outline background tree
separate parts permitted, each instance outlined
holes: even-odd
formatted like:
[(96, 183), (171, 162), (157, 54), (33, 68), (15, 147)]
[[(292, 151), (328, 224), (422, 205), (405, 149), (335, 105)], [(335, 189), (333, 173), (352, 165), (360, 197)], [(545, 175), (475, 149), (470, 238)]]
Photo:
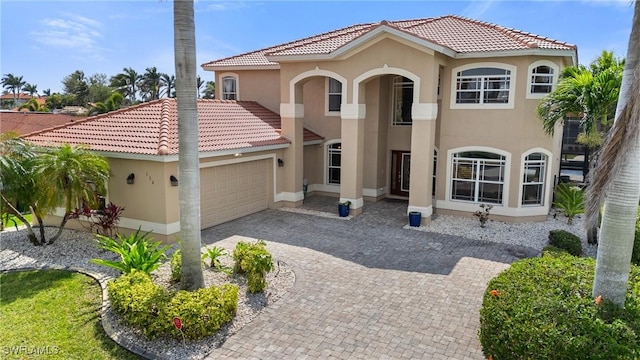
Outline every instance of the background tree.
[(161, 77), (161, 96), (165, 97), (174, 98), (175, 96), (175, 77), (174, 75), (162, 74)]
[(180, 244), (182, 255), (180, 287), (187, 290), (193, 290), (204, 287), (204, 282), (201, 263), (200, 172), (199, 174), (198, 145), (197, 97), (194, 7), (193, 0), (174, 1), (174, 49), (178, 114), (179, 152), (179, 174), (180, 182), (179, 191), (180, 225), (182, 240)]
[(76, 102), (75, 95), (69, 94), (64, 94), (54, 93), (47, 97), (45, 104), (47, 108), (52, 109), (60, 109), (66, 106), (73, 106)]
[(127, 99), (129, 104), (135, 104), (137, 97), (138, 87), (141, 77), (134, 69), (129, 67), (127, 68), (123, 68), (123, 72), (115, 75), (111, 79), (111, 86), (121, 93)]
[(88, 102), (95, 103), (100, 102), (104, 102), (110, 97), (113, 92), (111, 88), (107, 84), (107, 78), (106, 74), (102, 73), (95, 73), (89, 77), (88, 82)]
[(201, 96), (202, 91), (205, 89), (205, 81), (201, 79), (201, 78), (198, 74), (196, 82), (197, 92), (198, 98), (202, 97)]
[(67, 95), (74, 95), (74, 103), (71, 105), (85, 106), (89, 99), (89, 87), (87, 78), (85, 76), (84, 72), (80, 70), (77, 70), (72, 73), (64, 77), (62, 81), (63, 87), (63, 93)]
[(208, 99), (214, 99), (215, 97), (215, 82), (213, 81), (207, 81), (206, 84), (206, 86), (204, 90), (203, 98)]
[(26, 83), (23, 87), (23, 89), (22, 90), (27, 93), (32, 97), (38, 93), (37, 89), (37, 85), (28, 83)]
[(114, 92), (105, 102), (98, 102), (93, 104), (89, 111), (89, 115), (93, 115), (105, 113), (113, 111), (120, 109), (122, 103), (124, 99), (122, 95), (118, 92)]
[(146, 68), (146, 72), (142, 75), (140, 85), (140, 92), (142, 95), (143, 101), (147, 101), (159, 99), (160, 95), (161, 83), (161, 77), (165, 74), (157, 72), (156, 67), (150, 67)]
[(23, 104), (18, 107), (18, 110), (21, 110), (26, 109), (32, 112), (50, 112), (50, 110), (47, 106), (40, 103), (37, 98), (31, 98), (30, 100)]
[(13, 94), (13, 104), (15, 105), (17, 102), (17, 94), (19, 94), (23, 87), (27, 83), (23, 80), (23, 76), (16, 76), (10, 73), (4, 75), (0, 81), (0, 83), (2, 86)]
[(592, 173), (593, 179), (588, 188), (587, 220), (589, 224), (597, 223), (601, 203), (604, 202), (593, 289), (593, 297), (599, 296), (621, 307), (625, 304), (638, 208), (640, 197), (640, 145), (639, 137), (640, 127), (640, 2), (635, 0), (634, 13), (619, 101), (616, 109), (615, 124), (602, 149), (598, 163)]
[(51, 96), (51, 90), (52, 89), (48, 88), (44, 90), (43, 91), (43, 95), (46, 96)]

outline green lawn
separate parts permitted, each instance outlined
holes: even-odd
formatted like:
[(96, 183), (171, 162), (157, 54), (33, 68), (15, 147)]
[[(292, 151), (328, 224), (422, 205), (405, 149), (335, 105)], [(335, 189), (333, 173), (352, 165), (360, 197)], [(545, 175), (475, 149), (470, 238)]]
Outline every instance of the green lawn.
[(3, 324), (2, 334), (0, 342), (0, 359), (24, 359), (38, 357), (44, 357), (49, 359), (140, 359), (135, 355), (129, 352), (112, 341), (103, 331), (99, 318), (99, 310), (102, 298), (100, 286), (92, 279), (85, 275), (68, 271), (46, 270), (5, 273), (0, 275), (0, 318)]
[[(10, 213), (7, 219), (7, 214), (2, 214), (2, 220), (4, 228), (8, 228), (13, 227), (17, 225), (18, 226), (22, 225), (22, 222), (15, 215), (11, 214)], [(31, 213), (26, 213), (22, 215), (26, 218), (26, 220), (32, 223), (32, 217)]]

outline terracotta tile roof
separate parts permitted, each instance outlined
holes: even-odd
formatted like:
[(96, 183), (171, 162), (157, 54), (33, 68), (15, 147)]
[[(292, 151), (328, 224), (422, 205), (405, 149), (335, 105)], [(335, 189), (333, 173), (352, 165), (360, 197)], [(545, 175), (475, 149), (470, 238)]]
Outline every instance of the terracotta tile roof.
[[(85, 119), (72, 125), (67, 125), (46, 131), (30, 134), (24, 138), (39, 144), (44, 145), (66, 143), (75, 144), (87, 144), (94, 150), (100, 151), (146, 155), (174, 155), (178, 153), (178, 132), (177, 103), (175, 99), (161, 99)], [(199, 152), (208, 152), (252, 148), (273, 145), (287, 144), (291, 142), (280, 134), (280, 116), (255, 102), (248, 101), (205, 100), (201, 98), (198, 102), (199, 134)]]
[(541, 36), (489, 23), (452, 15), (442, 17), (363, 24), (356, 25), (276, 46), (206, 63), (202, 67), (249, 66), (257, 66), (278, 65), (274, 61), (267, 60), (267, 56), (325, 55), (333, 52), (362, 36), (382, 26), (387, 26), (415, 37), (445, 47), (458, 54), (482, 52), (515, 51), (521, 50), (540, 49), (576, 51), (576, 46)]
[[(29, 100), (33, 97), (26, 93), (17, 93), (16, 95), (16, 99), (25, 100)], [(3, 100), (13, 100), (13, 93), (6, 93), (8, 94), (4, 94), (0, 95), (0, 99)]]
[(14, 132), (20, 135), (24, 135), (30, 133), (44, 130), (65, 124), (76, 122), (83, 118), (69, 115), (23, 111), (16, 112), (12, 111), (2, 111), (0, 114), (0, 133), (9, 132)]

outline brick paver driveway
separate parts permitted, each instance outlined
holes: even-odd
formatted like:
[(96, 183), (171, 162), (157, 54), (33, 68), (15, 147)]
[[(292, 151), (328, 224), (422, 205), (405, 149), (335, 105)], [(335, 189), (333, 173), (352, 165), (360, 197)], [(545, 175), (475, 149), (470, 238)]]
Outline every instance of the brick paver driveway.
[(209, 355), (207, 359), (306, 359), (324, 358), (353, 359), (483, 359), (477, 335), (482, 295), (488, 280), (519, 258), (538, 254), (532, 249), (404, 229), (407, 219), (397, 207), (406, 209), (406, 205), (390, 201), (383, 201), (375, 204), (367, 204), (364, 214), (349, 221), (272, 210), (268, 210), (202, 231), (203, 241), (209, 244), (220, 241), (226, 246), (232, 246), (230, 236), (237, 235), (267, 240), (269, 249), (277, 259), (287, 263), (295, 270), (296, 282), (291, 291)]

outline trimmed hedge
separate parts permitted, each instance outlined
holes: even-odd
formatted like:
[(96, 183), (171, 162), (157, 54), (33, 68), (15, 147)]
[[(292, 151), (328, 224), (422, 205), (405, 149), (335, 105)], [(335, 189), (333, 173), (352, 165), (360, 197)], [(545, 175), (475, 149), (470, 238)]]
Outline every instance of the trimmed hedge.
[(129, 274), (125, 274), (108, 283), (109, 295), (113, 309), (130, 325), (140, 330), (148, 337), (153, 338), (166, 335), (182, 338), (182, 334), (173, 326), (173, 318), (178, 317), (182, 320), (184, 337), (188, 339), (197, 339), (211, 335), (227, 322), (231, 321), (237, 309), (238, 295), (238, 286), (230, 284), (226, 284), (190, 291), (183, 290), (171, 292), (153, 283), (150, 276), (140, 271), (135, 270)]
[(233, 272), (240, 274), (245, 274), (247, 279), (247, 289), (249, 293), (263, 292), (267, 285), (266, 278), (266, 274), (273, 270), (273, 263), (271, 254), (266, 249), (266, 243), (263, 241), (258, 241), (251, 243), (241, 241), (237, 243), (233, 253), (233, 258), (235, 262)]
[(551, 230), (549, 233), (549, 244), (555, 247), (565, 250), (572, 255), (577, 256), (581, 256), (583, 252), (581, 239), (576, 235), (567, 231), (563, 230)]
[(606, 301), (597, 304), (591, 294), (596, 261), (591, 258), (580, 258), (558, 252), (549, 252), (538, 258), (526, 259), (517, 262), (489, 282), (480, 313), (480, 326), (479, 335), (484, 355), (495, 360), (512, 359), (607, 359), (640, 359), (640, 268), (632, 266), (629, 281), (629, 288), (624, 309), (618, 309)]

